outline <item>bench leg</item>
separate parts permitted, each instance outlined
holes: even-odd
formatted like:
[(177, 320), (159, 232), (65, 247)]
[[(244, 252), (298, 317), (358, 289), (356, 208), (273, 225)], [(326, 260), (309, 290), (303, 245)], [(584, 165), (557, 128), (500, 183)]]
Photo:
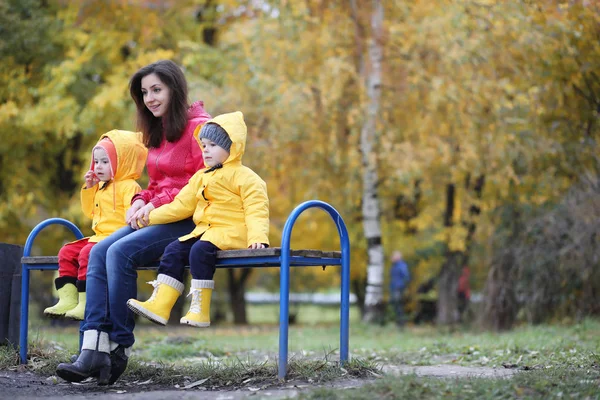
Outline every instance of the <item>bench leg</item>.
[(288, 340), (289, 308), (289, 260), (284, 254), (281, 265), (280, 272), (280, 319), (279, 324), (280, 328), (279, 335), (279, 350), (278, 373), (278, 379), (284, 379), (287, 372)]
[(342, 365), (348, 361), (349, 353), (349, 312), (350, 306), (349, 302), (350, 288), (350, 271), (349, 248), (349, 243), (345, 242), (342, 242), (342, 263), (341, 284), (340, 331), (340, 364)]
[(28, 322), (29, 300), (29, 293), (30, 273), (29, 268), (25, 265), (22, 266), (21, 306), (20, 329), (20, 360), (21, 364), (27, 364), (28, 336)]

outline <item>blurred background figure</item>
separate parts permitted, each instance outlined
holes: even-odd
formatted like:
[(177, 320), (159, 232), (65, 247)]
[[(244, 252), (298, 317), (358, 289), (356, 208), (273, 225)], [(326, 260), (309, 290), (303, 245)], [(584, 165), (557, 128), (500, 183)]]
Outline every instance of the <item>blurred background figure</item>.
[(458, 284), (458, 306), (459, 316), (461, 323), (464, 319), (465, 313), (468, 307), (470, 299), (470, 272), (469, 267), (465, 265), (462, 270), (461, 276), (459, 277)]
[(392, 264), (390, 271), (390, 299), (394, 312), (396, 325), (403, 326), (404, 322), (403, 298), (403, 294), (410, 280), (410, 276), (407, 263), (403, 260), (401, 252), (397, 250), (393, 252), (391, 260)]

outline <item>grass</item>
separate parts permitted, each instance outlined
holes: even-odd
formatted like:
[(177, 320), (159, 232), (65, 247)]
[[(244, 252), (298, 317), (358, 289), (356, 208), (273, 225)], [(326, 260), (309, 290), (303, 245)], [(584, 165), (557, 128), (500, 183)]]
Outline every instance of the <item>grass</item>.
[[(512, 368), (524, 371), (509, 379), (487, 379), (477, 378), (445, 379), (410, 376), (377, 379), (365, 387), (349, 390), (318, 390), (302, 394), (303, 398), (433, 398), (451, 397), (460, 398), (551, 398), (555, 397), (600, 399), (600, 320), (587, 319), (577, 323), (519, 327), (510, 332), (494, 333), (463, 329), (437, 329), (431, 326), (408, 326), (401, 330), (392, 325), (378, 326), (362, 324), (355, 313), (351, 318), (350, 331), (351, 362), (341, 369), (337, 361), (339, 341), (339, 315), (335, 309), (302, 306), (297, 311), (302, 325), (291, 325), (289, 331), (289, 377), (314, 384), (346, 377), (372, 377), (381, 374), (380, 367), (386, 364), (421, 365), (449, 364), (476, 367)], [(148, 380), (167, 385), (178, 385), (209, 378), (210, 388), (234, 388), (250, 384), (267, 386), (277, 384), (278, 319), (268, 320), (273, 311), (267, 306), (250, 306), (249, 317), (260, 315), (266, 323), (244, 327), (224, 324), (205, 329), (197, 329), (175, 325), (163, 328), (150, 324), (138, 324), (132, 360), (124, 378), (131, 380)], [(32, 363), (29, 368), (45, 375), (52, 375), (57, 362), (65, 361), (78, 347), (77, 325), (64, 328), (50, 328), (42, 320), (32, 324), (30, 334)], [(13, 368), (19, 362), (14, 352), (0, 347), (0, 369)], [(315, 322), (320, 317), (326, 322)]]
[(581, 370), (571, 370), (565, 367), (546, 371), (535, 371), (519, 374), (511, 379), (490, 379), (474, 378), (452, 379), (429, 378), (413, 376), (387, 377), (361, 387), (349, 390), (329, 389), (319, 389), (309, 392), (300, 393), (297, 399), (365, 399), (369, 398), (380, 399), (445, 399), (449, 398), (466, 399), (548, 399), (556, 398), (577, 399), (600, 399), (600, 375), (597, 370), (592, 373)]

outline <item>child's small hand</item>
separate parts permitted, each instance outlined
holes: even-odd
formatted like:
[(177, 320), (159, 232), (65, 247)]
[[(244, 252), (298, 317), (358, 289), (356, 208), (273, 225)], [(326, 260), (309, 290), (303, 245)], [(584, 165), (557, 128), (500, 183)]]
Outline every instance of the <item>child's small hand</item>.
[(266, 248), (264, 244), (262, 243), (255, 243), (248, 247), (251, 249), (262, 249)]
[(88, 170), (85, 175), (84, 177), (86, 185), (86, 188), (91, 188), (96, 185), (100, 181), (93, 171), (92, 170)]

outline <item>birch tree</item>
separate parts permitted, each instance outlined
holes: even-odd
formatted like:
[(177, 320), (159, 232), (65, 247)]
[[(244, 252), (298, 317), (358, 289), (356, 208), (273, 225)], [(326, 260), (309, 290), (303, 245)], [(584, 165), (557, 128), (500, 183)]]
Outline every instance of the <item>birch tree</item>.
[[(364, 70), (367, 98), (366, 117), (361, 128), (360, 141), (362, 164), (362, 210), (364, 234), (367, 242), (368, 261), (366, 290), (365, 295), (365, 311), (363, 315), (363, 321), (372, 322), (381, 319), (383, 311), (384, 256), (382, 244), (380, 203), (377, 191), (378, 174), (377, 169), (377, 157), (374, 150), (376, 138), (377, 121), (380, 109), (383, 44), (383, 7), (380, 0), (372, 0), (372, 13), (370, 21), (371, 33), (368, 48), (368, 65)], [(356, 16), (356, 3), (352, 1), (353, 8)]]

